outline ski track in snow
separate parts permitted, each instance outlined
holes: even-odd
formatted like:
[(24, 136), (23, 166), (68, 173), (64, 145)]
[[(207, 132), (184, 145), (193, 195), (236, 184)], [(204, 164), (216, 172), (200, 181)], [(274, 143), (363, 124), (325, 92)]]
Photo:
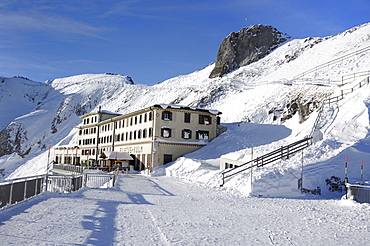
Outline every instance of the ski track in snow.
[(267, 198), (247, 197), (232, 195), (220, 188), (216, 189), (184, 181), (166, 177), (155, 178), (120, 174), (115, 189), (85, 189), (69, 194), (54, 194), (46, 193), (0, 212), (0, 235), (3, 245), (13, 244), (18, 245), (324, 245), (342, 245), (347, 244), (366, 245), (370, 239), (369, 229), (370, 211), (368, 204), (358, 204), (351, 201)]

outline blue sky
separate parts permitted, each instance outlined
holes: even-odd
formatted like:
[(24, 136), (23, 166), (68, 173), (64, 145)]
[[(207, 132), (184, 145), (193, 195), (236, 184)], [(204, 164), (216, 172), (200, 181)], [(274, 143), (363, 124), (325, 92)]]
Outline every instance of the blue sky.
[(370, 0), (279, 0), (121, 0), (0, 0), (0, 76), (10, 77), (18, 75), (42, 82), (46, 80), (88, 73), (102, 73), (109, 72), (131, 76), (135, 83), (151, 85), (176, 76), (189, 73), (202, 68), (215, 60), (220, 43), (229, 33), (238, 31), (243, 27), (255, 24), (264, 24), (271, 25), (295, 38), (300, 38), (333, 35), (369, 21)]

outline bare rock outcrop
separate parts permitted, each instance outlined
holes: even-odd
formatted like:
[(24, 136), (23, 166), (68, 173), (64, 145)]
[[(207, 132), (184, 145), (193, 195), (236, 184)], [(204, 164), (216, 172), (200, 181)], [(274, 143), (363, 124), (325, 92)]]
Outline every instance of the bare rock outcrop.
[(222, 41), (217, 55), (215, 67), (209, 77), (211, 78), (220, 77), (225, 74), (256, 61), (262, 58), (268, 54), (280, 44), (286, 41), (291, 37), (288, 35), (280, 32), (275, 28), (271, 26), (261, 25), (253, 25), (249, 27), (243, 28), (237, 33), (233, 32), (230, 34)]

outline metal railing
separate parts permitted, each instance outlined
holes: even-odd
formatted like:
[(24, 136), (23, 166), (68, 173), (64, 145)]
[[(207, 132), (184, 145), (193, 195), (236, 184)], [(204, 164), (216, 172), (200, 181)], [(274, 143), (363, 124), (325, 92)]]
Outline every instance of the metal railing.
[(221, 188), (225, 183), (225, 179), (229, 178), (256, 166), (259, 167), (272, 163), (278, 160), (284, 159), (288, 159), (296, 153), (310, 146), (312, 137), (308, 137), (288, 145), (279, 148), (271, 152), (256, 158), (232, 169), (227, 170), (222, 173), (222, 181)]
[(84, 186), (91, 188), (109, 188), (114, 187), (116, 179), (118, 172), (114, 173), (116, 174), (98, 174), (90, 173), (84, 174), (85, 177)]
[(367, 202), (365, 203), (370, 203), (370, 186), (360, 185), (346, 183), (347, 191), (347, 195), (346, 193), (347, 198), (349, 198), (361, 203)]
[(43, 191), (44, 184), (46, 176), (45, 175), (41, 176), (34, 176), (30, 177), (7, 180), (0, 183), (0, 209), (8, 204), (14, 204), (22, 201), (39, 194)]
[(62, 170), (74, 173), (83, 173), (84, 171), (84, 167), (82, 166), (71, 165), (65, 164), (53, 164), (53, 169)]
[(336, 103), (345, 98), (344, 97), (344, 96), (349, 94), (353, 92), (357, 89), (362, 88), (366, 85), (369, 85), (370, 83), (370, 77), (367, 77), (361, 81), (351, 88), (346, 89), (342, 90), (341, 89), (341, 94), (333, 97), (328, 98), (323, 101), (324, 104), (329, 104)]
[(294, 79), (302, 78), (303, 77), (309, 74), (325, 68), (328, 69), (329, 67), (330, 66), (343, 61), (363, 53), (365, 52), (369, 52), (370, 50), (370, 46), (364, 48), (348, 54), (344, 56), (337, 58), (325, 63), (321, 64), (306, 71), (302, 73), (295, 76)]
[(61, 176), (55, 175), (49, 175), (47, 178), (47, 183), (46, 190), (50, 192), (67, 193), (69, 193), (73, 191), (77, 191), (83, 187), (83, 179), (84, 179), (83, 175), (59, 175)]
[(69, 193), (75, 191), (77, 191), (83, 187), (96, 188), (110, 188), (114, 187), (118, 176), (118, 172), (111, 174), (99, 174), (89, 173), (74, 175), (44, 175), (20, 178), (0, 182), (0, 208), (1, 208), (9, 204), (15, 204), (37, 195), (45, 191), (63, 193)]
[(370, 71), (361, 71), (363, 72), (358, 72), (350, 74), (349, 74), (342, 76), (341, 80), (341, 84), (343, 85), (349, 82), (349, 83), (356, 80), (357, 79), (363, 77), (369, 77), (370, 75)]

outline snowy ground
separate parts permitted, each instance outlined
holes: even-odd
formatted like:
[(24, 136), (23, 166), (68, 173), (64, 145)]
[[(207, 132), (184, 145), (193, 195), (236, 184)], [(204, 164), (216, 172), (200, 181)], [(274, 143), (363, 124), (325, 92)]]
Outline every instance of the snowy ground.
[(344, 245), (348, 244), (367, 245), (370, 239), (369, 227), (370, 213), (369, 204), (359, 204), (351, 201), (268, 198), (247, 197), (228, 193), (225, 189), (208, 187), (168, 177), (153, 177), (120, 175), (115, 189), (84, 189), (71, 194), (56, 194), (46, 193), (11, 208), (0, 211), (0, 238), (3, 245), (171, 245)]

